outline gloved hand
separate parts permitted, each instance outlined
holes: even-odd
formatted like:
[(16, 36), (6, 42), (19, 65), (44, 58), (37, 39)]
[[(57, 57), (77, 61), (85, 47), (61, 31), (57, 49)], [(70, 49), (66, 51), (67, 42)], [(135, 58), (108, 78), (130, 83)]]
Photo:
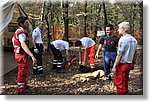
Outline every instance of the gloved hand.
[(79, 65), (83, 64), (81, 63), (83, 62), (79, 61)]
[(34, 53), (37, 54), (39, 53), (39, 50), (36, 48), (34, 48)]
[(47, 48), (43, 48), (43, 52), (46, 52), (47, 50)]

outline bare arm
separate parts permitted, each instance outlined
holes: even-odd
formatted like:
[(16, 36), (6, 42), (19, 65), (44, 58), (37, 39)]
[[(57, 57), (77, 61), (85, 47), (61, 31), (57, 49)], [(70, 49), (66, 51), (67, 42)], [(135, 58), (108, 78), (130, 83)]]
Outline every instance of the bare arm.
[(37, 37), (33, 36), (32, 40), (34, 48), (36, 48), (36, 41), (35, 43), (36, 38)]
[(123, 54), (123, 52), (119, 52), (119, 53), (116, 58), (115, 62), (112, 69), (113, 72), (116, 73), (116, 66), (119, 64)]
[(95, 58), (98, 58), (99, 51), (101, 51), (101, 50), (103, 46), (104, 45), (100, 44), (96, 53)]
[(135, 51), (133, 58), (133, 60), (131, 66), (131, 70), (135, 69), (134, 68), (134, 65), (136, 61), (137, 55), (137, 51)]
[(85, 67), (86, 57), (86, 49), (84, 49), (84, 56), (83, 54), (84, 58), (83, 56), (84, 59), (82, 63)]
[(79, 64), (81, 64), (82, 60), (81, 62), (82, 58), (81, 51), (81, 47), (79, 47)]
[(36, 62), (36, 60), (34, 56), (29, 49), (25, 42), (26, 41), (21, 41), (21, 46), (26, 53), (30, 56), (31, 56), (31, 57), (33, 61), (33, 66)]
[(69, 58), (69, 54), (68, 50), (66, 50), (66, 54), (67, 58)]
[(137, 55), (137, 51), (135, 51), (133, 58), (132, 64), (134, 65), (136, 61)]

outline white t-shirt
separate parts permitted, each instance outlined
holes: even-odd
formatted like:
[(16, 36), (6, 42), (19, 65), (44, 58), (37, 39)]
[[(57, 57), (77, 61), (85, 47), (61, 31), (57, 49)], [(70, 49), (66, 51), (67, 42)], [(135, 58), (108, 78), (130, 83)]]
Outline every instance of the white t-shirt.
[(69, 43), (66, 41), (60, 40), (56, 40), (50, 43), (52, 44), (56, 47), (55, 48), (61, 51), (65, 50), (69, 50)]
[(82, 46), (85, 48), (89, 48), (93, 46), (95, 43), (93, 39), (92, 41), (92, 39), (87, 37), (83, 37), (80, 41), (82, 42)]
[(125, 34), (127, 35), (121, 37), (118, 44), (118, 54), (119, 52), (119, 51), (124, 53), (123, 54), (123, 55), (120, 62), (123, 63), (132, 63), (132, 62), (134, 55), (135, 52), (137, 48), (137, 40), (129, 34)]
[(42, 38), (41, 28), (40, 30), (38, 26), (35, 30), (34, 28), (34, 31), (32, 33), (32, 39), (34, 35), (35, 39), (36, 37), (35, 42), (38, 43), (43, 43)]

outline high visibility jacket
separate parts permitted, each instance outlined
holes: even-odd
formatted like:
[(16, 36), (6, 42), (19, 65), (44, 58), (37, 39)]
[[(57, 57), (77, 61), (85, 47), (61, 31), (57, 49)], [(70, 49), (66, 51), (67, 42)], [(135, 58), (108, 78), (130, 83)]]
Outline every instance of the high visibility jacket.
[(22, 49), (21, 44), (19, 40), (19, 35), (23, 33), (27, 36), (26, 37), (25, 41), (27, 45), (28, 46), (29, 46), (29, 42), (28, 35), (23, 29), (19, 28), (20, 29), (17, 29), (12, 39), (13, 44), (14, 48), (14, 52), (17, 53), (24, 53), (26, 52)]

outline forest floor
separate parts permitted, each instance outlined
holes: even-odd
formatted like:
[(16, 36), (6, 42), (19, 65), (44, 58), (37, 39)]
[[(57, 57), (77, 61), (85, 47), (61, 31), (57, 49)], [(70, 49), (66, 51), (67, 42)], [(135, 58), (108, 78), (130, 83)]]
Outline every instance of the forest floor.
[[(74, 62), (70, 69), (68, 70), (64, 73), (57, 73), (53, 70), (52, 69), (52, 61), (53, 57), (52, 53), (44, 52), (43, 55), (43, 66), (45, 78), (43, 79), (42, 79), (37, 75), (33, 75), (32, 70), (32, 64), (30, 60), (28, 75), (28, 79), (27, 82), (30, 87), (28, 91), (28, 95), (115, 95), (116, 93), (116, 88), (113, 84), (113, 79), (111, 83), (107, 84), (106, 85), (105, 81), (98, 78), (93, 80), (83, 81), (85, 82), (80, 81), (72, 80), (72, 78), (75, 74), (79, 74), (80, 72), (79, 70), (78, 59)], [(136, 63), (134, 70), (132, 70), (130, 71), (129, 82), (129, 95), (143, 95), (143, 59), (142, 48), (139, 48), (137, 52), (138, 52), (138, 55)], [(1, 87), (2, 89), (2, 95), (17, 95), (17, 85), (16, 87), (17, 81), (17, 68), (14, 69), (3, 76), (3, 82)], [(98, 60), (95, 60), (95, 64), (98, 69), (102, 69), (103, 71), (103, 54), (101, 50), (101, 54)], [(76, 55), (78, 54), (78, 49), (74, 48), (72, 48), (70, 52), (73, 56), (73, 54)]]

